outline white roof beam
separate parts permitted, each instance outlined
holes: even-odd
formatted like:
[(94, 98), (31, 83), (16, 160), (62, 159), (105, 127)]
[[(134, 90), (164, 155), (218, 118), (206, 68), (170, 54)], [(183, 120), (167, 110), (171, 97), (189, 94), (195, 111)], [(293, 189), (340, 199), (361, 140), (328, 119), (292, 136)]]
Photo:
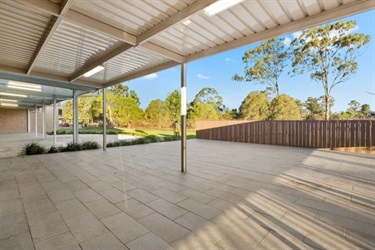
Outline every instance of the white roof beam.
[(136, 72), (132, 74), (121, 77), (105, 84), (103, 87), (108, 87), (124, 82), (141, 77), (147, 75), (164, 70), (175, 66), (180, 65), (179, 63), (172, 61), (165, 63), (154, 67), (137, 72)]
[(154, 36), (161, 32), (178, 23), (181, 22), (187, 18), (188, 18), (208, 6), (217, 1), (215, 0), (205, 0), (203, 1), (197, 1), (193, 3), (189, 6), (180, 11), (174, 15), (161, 22), (155, 26), (143, 33), (137, 37), (137, 44), (141, 44), (152, 38)]
[(94, 62), (89, 65), (82, 68), (71, 76), (70, 79), (70, 81), (74, 81), (81, 77), (82, 75), (100, 65), (102, 65), (109, 60), (113, 58), (122, 53), (130, 48), (134, 47), (133, 46), (129, 44), (125, 44), (112, 51), (104, 56), (100, 58), (95, 60)]
[(52, 37), (57, 28), (63, 19), (65, 14), (67, 13), (70, 7), (74, 0), (67, 0), (63, 6), (62, 5), (60, 13), (59, 15), (55, 21), (51, 29), (50, 30), (47, 26), (48, 32), (47, 30), (48, 34), (47, 37), (42, 41), (41, 42), (41, 46), (35, 51), (33, 56), (30, 62), (27, 72), (27, 74), (30, 74), (37, 60), (42, 53), (43, 51), (46, 47), (49, 41)]
[(360, 13), (366, 11), (374, 9), (375, 7), (372, 0), (361, 0), (348, 4), (340, 6), (332, 10), (324, 11), (316, 15), (307, 17), (301, 20), (292, 22), (288, 24), (279, 26), (275, 28), (267, 30), (263, 32), (250, 35), (246, 37), (229, 42), (188, 56), (186, 56), (186, 62), (190, 62), (195, 60), (209, 56), (227, 51), (254, 43), (263, 40), (297, 31), (310, 27), (329, 22), (338, 18), (339, 17), (344, 17)]
[[(39, 77), (46, 78), (59, 81), (69, 82), (69, 78), (67, 77), (54, 75), (46, 73), (36, 72), (38, 71), (32, 71), (30, 75), (29, 73), (29, 76), (34, 76)], [(15, 73), (21, 74), (25, 74), (27, 72), (23, 69), (5, 66), (0, 65), (0, 74), (1, 72), (1, 71)], [(74, 82), (74, 84), (92, 87), (98, 88), (102, 88), (103, 87), (102, 84), (98, 83), (81, 80), (78, 80)]]

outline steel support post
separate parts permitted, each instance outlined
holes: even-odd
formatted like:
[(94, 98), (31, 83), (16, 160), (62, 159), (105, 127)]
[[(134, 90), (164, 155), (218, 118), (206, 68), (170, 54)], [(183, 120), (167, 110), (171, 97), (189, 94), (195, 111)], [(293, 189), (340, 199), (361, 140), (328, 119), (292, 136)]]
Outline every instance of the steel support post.
[(187, 164), (187, 159), (186, 134), (186, 67), (185, 63), (182, 63), (181, 66), (181, 172), (186, 172)]
[(107, 145), (106, 140), (107, 142), (106, 133), (106, 88), (103, 88), (103, 93), (102, 91), (103, 97), (103, 149), (105, 152), (106, 148), (106, 143)]
[(76, 90), (73, 90), (73, 141), (77, 143), (78, 143), (78, 96)]
[(54, 96), (53, 103), (53, 140), (55, 145), (57, 142), (57, 130), (56, 126), (57, 118), (56, 103), (56, 99)]

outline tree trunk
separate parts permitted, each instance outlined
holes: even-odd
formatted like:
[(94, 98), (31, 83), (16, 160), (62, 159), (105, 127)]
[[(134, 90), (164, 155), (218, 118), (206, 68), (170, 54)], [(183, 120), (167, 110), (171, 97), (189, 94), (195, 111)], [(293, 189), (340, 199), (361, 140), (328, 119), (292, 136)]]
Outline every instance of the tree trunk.
[(328, 120), (330, 119), (329, 108), (329, 103), (330, 99), (329, 101), (329, 96), (325, 96), (325, 120), (329, 121)]

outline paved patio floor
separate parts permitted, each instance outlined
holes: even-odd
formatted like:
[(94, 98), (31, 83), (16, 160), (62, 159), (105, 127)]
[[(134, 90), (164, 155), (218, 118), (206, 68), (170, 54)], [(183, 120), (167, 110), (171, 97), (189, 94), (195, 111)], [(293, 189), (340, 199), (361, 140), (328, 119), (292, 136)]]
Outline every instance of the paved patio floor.
[(375, 249), (375, 214), (374, 157), (370, 156), (319, 150), (202, 140), (188, 140), (188, 173), (180, 173), (179, 142), (170, 142), (109, 149), (105, 152), (97, 150), (0, 159), (0, 249), (74, 249), (272, 249)]

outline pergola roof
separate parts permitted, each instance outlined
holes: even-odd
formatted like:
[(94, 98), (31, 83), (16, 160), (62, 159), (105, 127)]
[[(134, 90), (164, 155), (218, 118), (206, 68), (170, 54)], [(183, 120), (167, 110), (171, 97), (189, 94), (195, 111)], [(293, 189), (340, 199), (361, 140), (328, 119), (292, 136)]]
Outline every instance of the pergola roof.
[[(71, 89), (78, 85), (91, 86), (91, 90), (113, 85), (178, 65), (266, 39), (369, 10), (375, 8), (373, 0), (332, 0), (328, 1), (318, 0), (246, 0), (218, 14), (211, 16), (206, 15), (204, 9), (216, 1), (212, 0), (132, 0), (95, 0), (90, 1), (72, 0), (1, 0), (0, 5), (0, 72), (12, 74), (14, 73), (63, 82)], [(100, 65), (104, 65), (105, 69), (89, 77), (84, 77), (83, 74)]]

